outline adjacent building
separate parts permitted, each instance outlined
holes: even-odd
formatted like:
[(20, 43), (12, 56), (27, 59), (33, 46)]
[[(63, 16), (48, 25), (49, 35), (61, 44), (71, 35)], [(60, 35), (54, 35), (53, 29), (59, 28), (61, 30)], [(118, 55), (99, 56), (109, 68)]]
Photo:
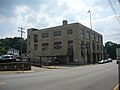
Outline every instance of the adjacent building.
[(75, 23), (69, 24), (68, 23), (65, 19), (63, 22), (63, 25), (49, 28), (42, 29), (38, 30), (40, 29), (31, 28), (27, 30), (27, 52), (29, 53), (30, 61), (33, 63), (42, 63), (53, 62), (53, 60), (58, 60), (56, 61), (62, 64), (88, 64), (95, 63), (102, 59), (103, 59), (103, 39), (102, 35), (79, 23)]
[(11, 54), (14, 55), (19, 56), (19, 50), (18, 50), (14, 48), (11, 48), (7, 50), (7, 54)]

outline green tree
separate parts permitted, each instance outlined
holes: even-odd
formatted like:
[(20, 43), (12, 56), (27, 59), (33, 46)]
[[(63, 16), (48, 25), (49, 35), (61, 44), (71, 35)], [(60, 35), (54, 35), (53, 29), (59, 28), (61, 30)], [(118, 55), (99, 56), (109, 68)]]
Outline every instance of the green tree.
[(116, 43), (114, 43), (110, 41), (105, 43), (105, 48), (107, 52), (107, 53), (109, 56), (107, 57), (112, 58), (116, 58), (116, 49), (119, 45)]
[[(1, 45), (0, 45), (3, 49), (1, 49), (1, 50), (5, 49), (3, 50), (7, 51), (7, 49), (12, 48), (16, 48), (14, 49), (21, 50), (21, 40), (22, 42), (22, 50), (23, 50), (22, 53), (26, 53), (27, 51), (27, 44), (26, 39), (25, 41), (22, 37), (22, 39), (19, 37), (13, 37), (15, 38), (10, 38), (0, 39)], [(21, 51), (20, 51), (20, 52), (21, 52)]]
[(6, 52), (4, 48), (0, 46), (0, 55), (4, 54)]

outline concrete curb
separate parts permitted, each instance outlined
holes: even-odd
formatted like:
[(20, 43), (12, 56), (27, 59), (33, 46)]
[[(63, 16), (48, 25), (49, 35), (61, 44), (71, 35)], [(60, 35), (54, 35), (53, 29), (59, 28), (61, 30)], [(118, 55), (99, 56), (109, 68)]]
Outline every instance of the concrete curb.
[(42, 66), (42, 68), (53, 69), (62, 69), (66, 67), (56, 66)]
[(0, 71), (0, 74), (14, 74), (27, 73), (33, 73), (37, 71), (31, 70), (29, 71)]

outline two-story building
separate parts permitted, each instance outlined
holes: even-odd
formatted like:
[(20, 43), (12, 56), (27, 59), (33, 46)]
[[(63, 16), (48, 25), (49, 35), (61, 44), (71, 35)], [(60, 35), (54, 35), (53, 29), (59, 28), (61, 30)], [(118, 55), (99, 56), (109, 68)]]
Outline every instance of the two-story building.
[(18, 50), (14, 48), (11, 48), (7, 50), (7, 54), (11, 54), (14, 55), (19, 56), (19, 50)]

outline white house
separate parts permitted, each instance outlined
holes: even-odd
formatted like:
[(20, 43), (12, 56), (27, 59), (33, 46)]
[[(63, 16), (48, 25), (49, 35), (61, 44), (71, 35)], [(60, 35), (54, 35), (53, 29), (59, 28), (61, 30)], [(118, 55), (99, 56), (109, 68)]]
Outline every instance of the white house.
[(12, 54), (18, 56), (19, 54), (19, 50), (12, 48), (11, 48), (7, 50), (7, 54)]

